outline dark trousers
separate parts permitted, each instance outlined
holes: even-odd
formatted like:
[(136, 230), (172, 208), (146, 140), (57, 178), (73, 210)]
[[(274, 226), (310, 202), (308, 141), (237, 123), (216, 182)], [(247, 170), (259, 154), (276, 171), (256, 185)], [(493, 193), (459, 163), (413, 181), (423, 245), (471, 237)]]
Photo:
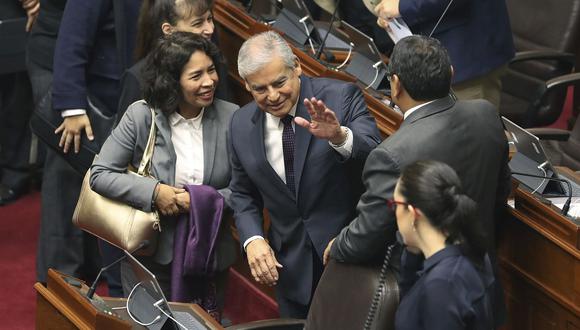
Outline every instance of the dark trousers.
[(279, 313), (281, 318), (289, 318), (306, 319), (310, 306), (311, 301), (321, 276), (324, 270), (324, 265), (323, 267), (322, 261), (316, 252), (317, 251), (312, 247), (312, 256), (313, 268), (312, 266), (313, 273), (312, 292), (310, 300), (307, 305), (302, 304), (286, 298), (276, 289), (276, 299), (278, 303), (279, 309)]
[(33, 109), (32, 92), (27, 72), (22, 72), (5, 74), (0, 76), (0, 183), (14, 190), (27, 190), (31, 173), (29, 161), (30, 157), (31, 133), (28, 124)]

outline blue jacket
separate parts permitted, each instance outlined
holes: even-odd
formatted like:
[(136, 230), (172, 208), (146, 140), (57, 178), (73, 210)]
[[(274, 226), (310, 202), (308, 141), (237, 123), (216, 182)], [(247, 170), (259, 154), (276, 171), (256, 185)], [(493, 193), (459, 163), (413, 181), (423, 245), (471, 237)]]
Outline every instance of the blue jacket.
[(122, 72), (132, 64), (132, 55), (135, 41), (138, 12), (141, 0), (69, 0), (66, 5), (60, 27), (54, 57), (53, 98), (53, 108), (58, 111), (69, 109), (87, 109), (87, 95), (95, 96), (106, 105), (108, 111), (112, 113), (116, 112), (119, 95), (119, 82)]
[[(438, 39), (448, 50), (455, 73), (453, 83), (457, 83), (481, 76), (507, 63), (514, 55), (514, 46), (505, 0), (452, 0), (453, 2), (448, 11), (444, 16), (432, 36)], [(450, 0), (401, 0), (399, 4), (399, 10), (402, 17), (415, 34), (429, 35), (446, 8)]]
[(294, 163), (296, 183), (295, 196), (273, 169), (267, 159), (264, 142), (265, 113), (253, 102), (238, 110), (232, 117), (229, 140), (232, 171), (231, 190), (231, 202), (241, 243), (255, 235), (264, 236), (262, 210), (267, 208), (271, 221), (269, 241), (278, 261), (285, 267), (279, 270), (278, 292), (288, 299), (305, 305), (309, 303), (313, 278), (312, 254), (313, 248), (320, 258), (325, 247), (354, 216), (355, 207), (358, 200), (357, 182), (360, 186), (360, 169), (370, 151), (380, 142), (380, 136), (374, 120), (369, 114), (361, 91), (355, 85), (330, 79), (302, 77), (296, 116), (310, 118), (302, 100), (315, 96), (325, 102), (328, 107), (334, 111), (341, 125), (349, 127), (353, 133), (353, 146), (351, 158), (344, 161), (327, 141), (315, 138), (305, 129), (296, 124), (295, 131), (296, 145)]

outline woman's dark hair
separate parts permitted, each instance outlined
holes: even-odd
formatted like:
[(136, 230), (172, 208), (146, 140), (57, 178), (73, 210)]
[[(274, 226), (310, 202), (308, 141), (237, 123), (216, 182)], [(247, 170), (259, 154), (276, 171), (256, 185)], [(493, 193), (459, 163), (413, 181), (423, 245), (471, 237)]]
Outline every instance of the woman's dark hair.
[(459, 245), (463, 253), (477, 265), (481, 265), (486, 251), (486, 241), (481, 229), (481, 222), (477, 215), (477, 204), (463, 193), (460, 179), (454, 170), (446, 164), (436, 161), (419, 161), (405, 168), (399, 182), (399, 193), (405, 197), (407, 203), (421, 210), (428, 219), (431, 225), (448, 235), (447, 243)]
[(188, 32), (175, 32), (163, 37), (147, 58), (145, 66), (143, 70), (143, 95), (146, 102), (154, 108), (159, 109), (167, 115), (175, 111), (183, 97), (180, 82), (180, 78), (184, 67), (188, 62), (192, 54), (197, 51), (201, 51), (212, 59), (215, 66), (217, 66), (221, 58), (218, 48), (210, 41), (198, 35)]
[(158, 40), (164, 35), (161, 29), (161, 25), (166, 22), (172, 25), (176, 25), (179, 19), (185, 19), (193, 15), (200, 16), (213, 8), (214, 0), (144, 0), (141, 7), (138, 22), (138, 29), (135, 50), (135, 56), (137, 61), (145, 57), (153, 48)]

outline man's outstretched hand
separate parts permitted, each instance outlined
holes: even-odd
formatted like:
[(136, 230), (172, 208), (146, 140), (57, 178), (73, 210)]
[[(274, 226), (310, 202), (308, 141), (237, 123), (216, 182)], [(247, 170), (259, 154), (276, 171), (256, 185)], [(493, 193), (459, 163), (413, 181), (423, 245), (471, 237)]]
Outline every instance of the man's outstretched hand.
[(327, 108), (324, 102), (314, 97), (310, 99), (305, 99), (304, 104), (309, 112), (311, 121), (309, 121), (301, 117), (296, 117), (294, 122), (298, 125), (309, 130), (311, 134), (318, 138), (327, 140), (336, 145), (342, 144), (347, 138), (347, 134), (342, 128), (336, 117), (335, 113), (331, 109)]

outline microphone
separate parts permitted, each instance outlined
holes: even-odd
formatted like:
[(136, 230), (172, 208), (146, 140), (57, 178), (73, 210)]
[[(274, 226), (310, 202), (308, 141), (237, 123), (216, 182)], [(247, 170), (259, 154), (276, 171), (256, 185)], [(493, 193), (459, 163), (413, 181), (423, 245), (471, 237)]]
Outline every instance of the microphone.
[(321, 55), (322, 55), (323, 51), (326, 41), (332, 30), (334, 21), (335, 21), (337, 12), (340, 5), (341, 0), (338, 0), (335, 5), (335, 8), (333, 12), (332, 16), (330, 20), (329, 27), (321, 43), (321, 44), (316, 53), (315, 56), (316, 59), (320, 59)]
[[(101, 268), (99, 272), (88, 291), (87, 292), (86, 296), (90, 301), (94, 295), (99, 280), (103, 272), (107, 270), (113, 266), (117, 264), (123, 260), (128, 256), (126, 254), (124, 255), (105, 267)], [(132, 254), (142, 249), (147, 248), (150, 244), (149, 240), (144, 240), (134, 250), (129, 253)]]
[[(525, 173), (517, 172), (512, 172), (512, 175), (517, 175), (531, 177), (540, 178), (542, 179), (555, 181), (562, 182), (566, 184), (568, 188), (568, 197), (562, 208), (561, 214), (565, 216), (567, 216), (570, 208), (572, 197), (572, 188), (571, 184), (567, 180), (545, 176), (529, 174)], [(541, 164), (539, 167), (542, 166)]]

